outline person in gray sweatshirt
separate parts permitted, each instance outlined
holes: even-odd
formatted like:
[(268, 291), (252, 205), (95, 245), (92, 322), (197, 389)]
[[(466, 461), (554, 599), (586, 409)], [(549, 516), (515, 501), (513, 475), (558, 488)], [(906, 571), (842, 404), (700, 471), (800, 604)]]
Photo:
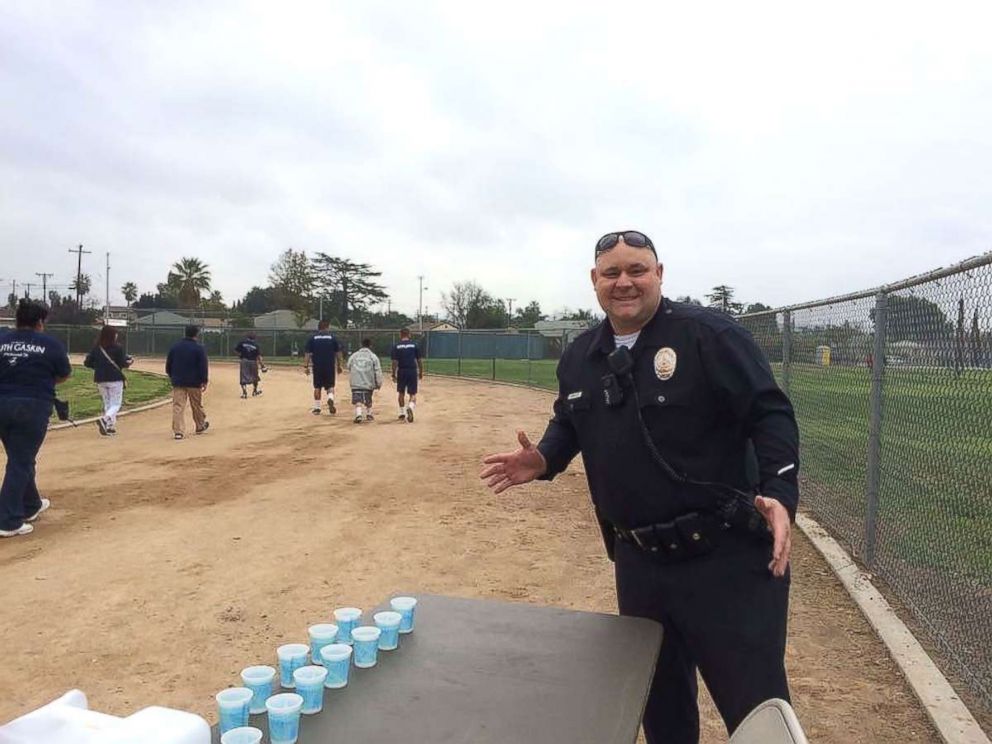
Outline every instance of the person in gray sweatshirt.
[(350, 384), (352, 392), (352, 404), (356, 405), (354, 423), (362, 423), (362, 421), (373, 421), (372, 406), (372, 399), (373, 391), (381, 388), (383, 380), (383, 375), (380, 361), (377, 355), (371, 350), (372, 343), (371, 339), (367, 338), (362, 340), (362, 347), (351, 355), (347, 362)]

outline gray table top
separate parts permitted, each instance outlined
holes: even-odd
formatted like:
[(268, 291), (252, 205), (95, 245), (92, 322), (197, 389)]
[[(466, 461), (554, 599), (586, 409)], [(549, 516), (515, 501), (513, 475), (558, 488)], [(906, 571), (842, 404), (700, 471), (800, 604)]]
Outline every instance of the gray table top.
[[(347, 688), (325, 691), (323, 712), (302, 717), (299, 744), (377, 744), (396, 740), (425, 744), (628, 744), (636, 739), (662, 637), (661, 625), (649, 620), (498, 601), (417, 595), (415, 633), (402, 635), (399, 650), (378, 652), (378, 664), (370, 669), (352, 668)], [(251, 724), (266, 732), (263, 742), (269, 742), (265, 714), (251, 717)], [(215, 726), (213, 742), (220, 742)], [(371, 623), (371, 611), (362, 620)]]

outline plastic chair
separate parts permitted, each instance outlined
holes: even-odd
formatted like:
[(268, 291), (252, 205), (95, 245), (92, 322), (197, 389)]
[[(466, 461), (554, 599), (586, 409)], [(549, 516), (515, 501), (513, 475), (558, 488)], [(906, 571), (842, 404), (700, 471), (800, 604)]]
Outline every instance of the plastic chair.
[(730, 744), (809, 744), (792, 707), (785, 701), (780, 699), (771, 699), (757, 706), (739, 726), (730, 739)]

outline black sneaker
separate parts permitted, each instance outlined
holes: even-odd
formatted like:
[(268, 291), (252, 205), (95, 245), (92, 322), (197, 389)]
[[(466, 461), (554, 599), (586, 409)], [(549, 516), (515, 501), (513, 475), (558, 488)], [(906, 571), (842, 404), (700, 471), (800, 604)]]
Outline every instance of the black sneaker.
[(115, 427), (107, 427), (107, 431), (108, 435), (113, 436), (117, 435), (117, 431)]
[(408, 423), (413, 423), (414, 419), (414, 409), (411, 407), (407, 407), (406, 414), (406, 419)]
[(400, 413), (398, 416), (398, 420), (405, 421), (406, 419), (406, 414), (404, 413)]
[(174, 433), (174, 439), (178, 441), (178, 440), (182, 440), (185, 436), (181, 433), (176, 432), (178, 433)]
[(101, 417), (96, 421), (100, 434), (104, 436), (108, 436), (108, 428), (104, 419)]
[(263, 393), (262, 392), (261, 390), (255, 390), (252, 392), (252, 396), (255, 397), (259, 396)]
[(248, 396), (246, 391), (243, 391), (241, 394), (240, 398), (243, 399), (247, 399)]
[(363, 420), (362, 416), (359, 415), (354, 418), (354, 423), (356, 424), (360, 424), (364, 421)]
[(196, 429), (195, 433), (197, 434), (201, 434), (205, 432), (206, 432), (209, 427), (210, 426), (209, 421), (204, 421), (204, 424), (202, 428), (200, 428)]
[(328, 400), (327, 405), (329, 414), (333, 415), (336, 414), (336, 409), (335, 404), (333, 400)]
[(370, 413), (366, 415), (366, 421), (370, 422), (374, 421), (374, 417), (373, 414)]
[(320, 407), (316, 406), (311, 409), (311, 413), (316, 416), (319, 416), (321, 413)]

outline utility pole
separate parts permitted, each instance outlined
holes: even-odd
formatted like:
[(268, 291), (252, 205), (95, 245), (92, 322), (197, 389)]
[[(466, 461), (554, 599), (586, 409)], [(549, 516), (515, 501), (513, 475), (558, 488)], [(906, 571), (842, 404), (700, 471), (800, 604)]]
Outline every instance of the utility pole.
[(12, 279), (12, 288), (11, 295), (14, 299), (15, 307), (17, 302), (17, 281)]
[(423, 274), (418, 276), (419, 284), (418, 320), (418, 330), (423, 331), (423, 293), (425, 289), (423, 282), (424, 278)]
[(77, 310), (81, 310), (81, 295), (80, 291), (81, 273), (81, 258), (83, 254), (89, 254), (93, 252), (89, 251), (84, 251), (81, 243), (77, 249), (69, 249), (69, 253), (75, 253), (78, 255), (77, 268), (76, 295), (76, 306)]
[(42, 278), (43, 292), (43, 296), (42, 300), (45, 305), (49, 304), (49, 301), (47, 291), (47, 277), (52, 277), (55, 275), (52, 273), (36, 272), (35, 275)]
[(30, 299), (31, 287), (36, 283), (32, 283), (28, 282), (29, 283), (25, 283), (26, 290), (25, 291), (25, 295), (26, 299)]
[(109, 323), (110, 304), (109, 299), (110, 277), (109, 271), (110, 273), (109, 251), (106, 254), (106, 273), (105, 277), (106, 293), (104, 319), (104, 325)]
[(507, 328), (511, 327), (512, 321), (512, 309), (515, 298), (507, 298), (508, 306)]

